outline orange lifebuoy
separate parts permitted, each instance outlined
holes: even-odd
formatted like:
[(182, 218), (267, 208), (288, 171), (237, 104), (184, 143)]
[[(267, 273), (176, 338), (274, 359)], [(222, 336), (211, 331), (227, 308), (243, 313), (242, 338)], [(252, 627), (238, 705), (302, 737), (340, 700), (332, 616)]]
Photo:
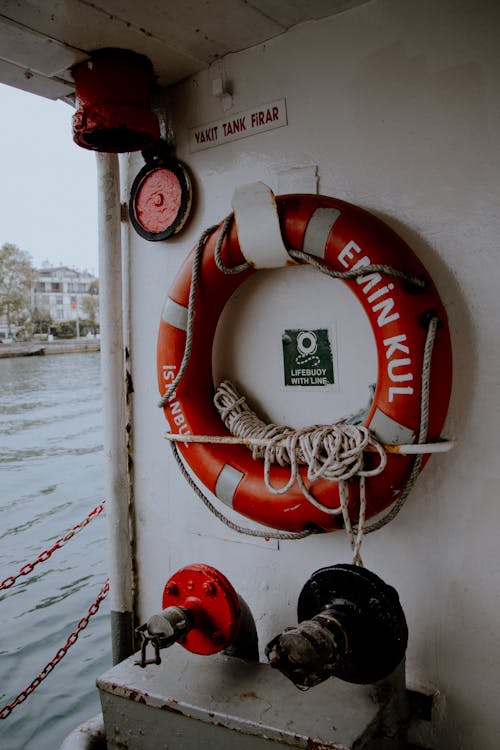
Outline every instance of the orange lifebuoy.
[[(364, 424), (385, 443), (413, 443), (419, 430), (423, 359), (429, 317), (437, 317), (439, 322), (434, 345), (429, 383), (429, 415), (427, 439), (431, 443), (439, 438), (447, 411), (451, 388), (451, 345), (445, 310), (430, 276), (408, 245), (386, 224), (365, 210), (340, 200), (318, 195), (289, 195), (275, 198), (283, 240), (287, 249), (307, 252), (333, 270), (342, 272), (368, 264), (391, 266), (407, 275), (423, 279), (425, 283), (418, 291), (405, 281), (383, 276), (375, 271), (363, 277), (344, 280), (362, 305), (371, 324), (377, 348), (378, 374), (375, 396)], [(178, 443), (182, 456), (208, 491), (245, 516), (270, 527), (294, 532), (316, 527), (326, 531), (342, 527), (342, 516), (328, 514), (311, 504), (296, 484), (285, 495), (273, 495), (265, 486), (262, 467), (244, 446), (195, 443)], [(215, 262), (215, 249), (222, 230), (222, 223), (209, 237), (204, 247), (196, 299), (194, 333), (190, 358), (181, 381), (163, 409), (173, 433), (199, 435), (228, 435), (213, 404), (212, 346), (218, 321), (226, 302), (245, 279), (257, 272), (253, 267), (233, 276), (222, 273)], [(178, 374), (185, 350), (187, 317), (194, 249), (182, 266), (168, 294), (160, 322), (157, 359), (159, 388), (162, 396)], [(414, 463), (414, 456), (388, 455), (386, 468), (382, 473), (366, 480), (366, 515), (369, 519), (394, 503), (404, 490)], [(244, 262), (234, 221), (223, 240), (220, 252), (225, 265), (232, 267)], [(339, 506), (338, 484), (319, 478), (308, 489), (327, 508)], [(359, 512), (359, 482), (354, 478), (350, 482), (349, 514), (355, 522)], [(285, 484), (288, 476), (286, 467), (275, 466), (272, 471), (273, 484)], [(366, 464), (370, 468), (371, 457), (367, 455)]]

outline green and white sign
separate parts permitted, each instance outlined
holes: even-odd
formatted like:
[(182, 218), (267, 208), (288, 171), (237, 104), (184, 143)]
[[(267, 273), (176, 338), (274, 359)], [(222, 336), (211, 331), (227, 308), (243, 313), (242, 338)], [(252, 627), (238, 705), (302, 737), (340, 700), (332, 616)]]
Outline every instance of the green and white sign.
[(285, 386), (323, 386), (335, 384), (332, 350), (330, 342), (328, 329), (288, 329), (283, 332), (282, 339), (284, 371), (284, 380)]

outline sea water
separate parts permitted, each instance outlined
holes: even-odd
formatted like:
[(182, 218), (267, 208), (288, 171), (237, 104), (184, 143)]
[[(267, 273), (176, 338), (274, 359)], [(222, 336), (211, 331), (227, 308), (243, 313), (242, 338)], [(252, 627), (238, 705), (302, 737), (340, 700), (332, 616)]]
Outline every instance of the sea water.
[[(103, 499), (103, 473), (104, 469), (99, 353), (83, 353), (0, 359), (0, 581), (15, 573), (78, 523)], [(29, 576), (22, 576), (12, 588), (0, 592), (0, 706), (10, 703), (35, 677), (63, 645), (96, 597), (107, 577), (105, 517), (102, 513), (45, 562), (40, 563)], [(0, 750), (56, 750), (71, 729), (101, 711), (95, 679), (111, 666), (108, 601), (106, 600), (62, 660), (34, 692), (5, 719), (0, 722)]]

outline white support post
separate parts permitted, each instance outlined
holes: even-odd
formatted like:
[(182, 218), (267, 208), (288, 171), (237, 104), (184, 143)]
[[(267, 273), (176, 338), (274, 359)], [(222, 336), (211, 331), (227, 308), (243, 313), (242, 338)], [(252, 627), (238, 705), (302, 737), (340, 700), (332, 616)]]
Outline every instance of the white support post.
[(132, 608), (132, 558), (129, 527), (129, 504), (125, 377), (123, 333), (123, 317), (119, 166), (116, 154), (97, 153), (99, 258), (101, 337), (101, 370), (103, 397), (104, 440), (106, 463), (106, 513), (108, 521), (108, 529), (111, 618), (113, 649), (113, 662), (117, 663), (133, 651)]

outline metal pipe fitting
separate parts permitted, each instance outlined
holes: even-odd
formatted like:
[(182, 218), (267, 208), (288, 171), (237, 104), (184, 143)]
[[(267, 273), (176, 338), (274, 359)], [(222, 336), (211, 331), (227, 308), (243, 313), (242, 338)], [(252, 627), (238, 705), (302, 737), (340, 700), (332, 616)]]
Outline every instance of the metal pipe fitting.
[(267, 645), (266, 653), (272, 666), (280, 670), (298, 687), (305, 690), (332, 676), (351, 682), (363, 684), (377, 682), (393, 672), (404, 656), (408, 637), (406, 622), (396, 591), (372, 572), (354, 565), (337, 565), (317, 570), (305, 585), (299, 597), (298, 608), (299, 625), (284, 630)]

